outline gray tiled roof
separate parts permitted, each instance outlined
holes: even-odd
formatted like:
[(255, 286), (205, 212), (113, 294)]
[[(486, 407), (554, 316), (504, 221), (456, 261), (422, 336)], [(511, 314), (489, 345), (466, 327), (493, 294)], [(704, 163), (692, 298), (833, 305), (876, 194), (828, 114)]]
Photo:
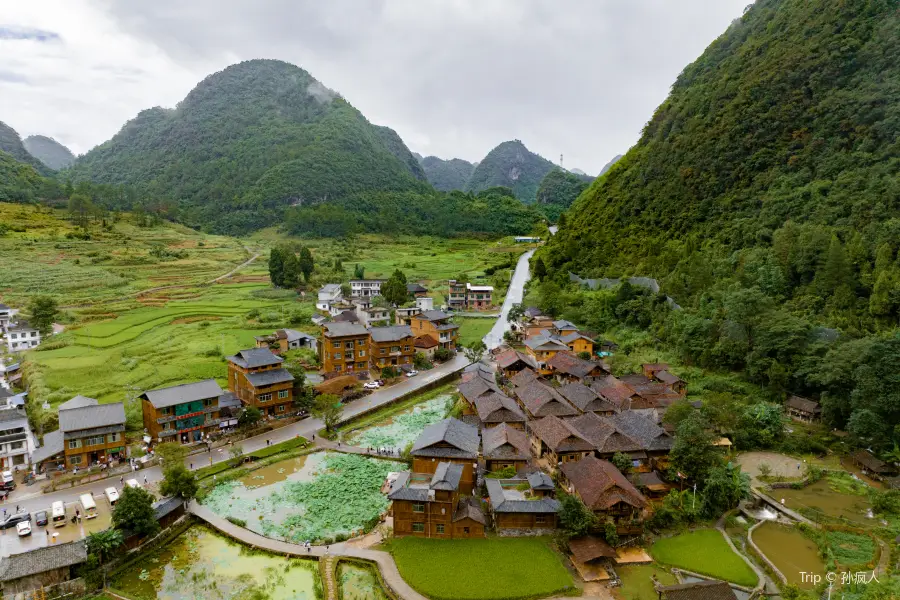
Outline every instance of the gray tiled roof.
[(511, 378), (510, 381), (514, 386), (519, 387), (524, 386), (539, 378), (536, 372), (529, 368), (524, 368)]
[(176, 497), (167, 497), (169, 498), (164, 498), (158, 501), (153, 504), (154, 516), (158, 520), (171, 513), (183, 504), (183, 499)]
[(505, 369), (519, 362), (523, 363), (528, 368), (536, 369), (537, 365), (532, 357), (515, 349), (510, 349), (501, 353), (496, 356), (496, 362), (501, 369)]
[(218, 404), (220, 408), (229, 408), (240, 407), (242, 403), (238, 397), (234, 393), (229, 391), (225, 391), (219, 398), (219, 402)]
[(267, 348), (253, 348), (239, 351), (236, 355), (227, 357), (228, 360), (244, 368), (253, 368), (283, 363), (283, 359), (277, 356)]
[(559, 393), (569, 402), (583, 412), (614, 412), (618, 409), (614, 404), (602, 398), (592, 389), (579, 382), (573, 382), (559, 388)]
[(0, 410), (0, 423), (4, 423), (17, 420), (23, 419), (27, 419), (27, 415), (24, 411), (17, 408), (5, 408)]
[(474, 402), (475, 409), (480, 420), (485, 423), (512, 422), (524, 422), (528, 419), (515, 401), (501, 393), (493, 393), (488, 395), (476, 398)]
[(58, 411), (80, 408), (88, 406), (95, 406), (99, 404), (98, 400), (80, 395), (78, 395), (65, 402), (58, 406)]
[[(477, 458), (479, 447), (479, 436), (478, 429), (453, 418), (448, 418), (425, 428), (412, 447), (411, 454), (415, 456), (434, 457), (470, 458)], [(435, 446), (440, 443), (450, 444), (451, 448)]]
[(555, 416), (547, 416), (542, 419), (531, 422), (531, 433), (540, 439), (554, 452), (582, 452), (594, 450), (594, 445), (589, 441), (577, 430), (571, 425)]
[(322, 286), (319, 290), (319, 292), (332, 293), (341, 289), (341, 285), (336, 283), (330, 283)]
[(668, 450), (672, 448), (674, 439), (666, 433), (664, 429), (658, 426), (654, 419), (634, 411), (624, 411), (608, 418), (608, 420), (618, 431), (640, 443), (643, 450)]
[(12, 554), (0, 560), (0, 581), (6, 582), (64, 567), (77, 565), (85, 562), (87, 558), (87, 550), (83, 540), (66, 543), (50, 545), (17, 554)]
[(326, 338), (327, 337), (364, 336), (368, 334), (368, 330), (363, 326), (357, 323), (341, 321), (342, 322), (335, 322), (324, 324)]
[(62, 430), (55, 430), (44, 435), (43, 444), (40, 448), (35, 449), (32, 455), (32, 463), (39, 463), (64, 451), (64, 439)]
[(551, 490), (556, 489), (552, 479), (548, 474), (541, 471), (535, 471), (528, 474), (527, 479), (532, 489), (536, 489)]
[(534, 381), (524, 386), (516, 388), (516, 395), (533, 417), (540, 417), (549, 415), (564, 416), (576, 415), (579, 411), (572, 406), (553, 388), (538, 381)]
[(123, 402), (102, 404), (90, 406), (59, 411), (59, 426), (62, 431), (69, 432), (113, 426), (124, 426), (126, 419)]
[(559, 330), (568, 329), (578, 329), (576, 325), (575, 325), (569, 321), (565, 320), (556, 320), (552, 322), (552, 323), (555, 328)]
[(476, 500), (472, 499), (461, 499), (453, 516), (452, 521), (455, 522), (468, 518), (484, 525), (486, 522), (484, 514)]
[(392, 489), (388, 494), (388, 499), (393, 500), (420, 501), (426, 501), (428, 498), (428, 489), (423, 487), (409, 488), (408, 484), (411, 475), (409, 471), (398, 473), (398, 478), (392, 483)]
[(315, 337), (306, 333), (291, 329), (281, 329), (275, 331), (275, 334), (278, 339), (284, 339), (289, 342), (300, 340), (302, 339), (307, 340), (315, 340)]
[(437, 321), (447, 319), (451, 316), (446, 313), (439, 310), (430, 310), (422, 312), (418, 315), (412, 317), (416, 319), (421, 319), (429, 321)]
[[(491, 503), (492, 510), (496, 513), (557, 513), (561, 505), (556, 499), (545, 497), (530, 500), (508, 499), (505, 494), (502, 480), (486, 478), (485, 482)], [(507, 480), (507, 484), (521, 483), (521, 480)]]
[(413, 337), (411, 327), (406, 325), (399, 326), (373, 327), (369, 331), (373, 342), (387, 342), (398, 341)]
[(602, 373), (603, 367), (600, 363), (582, 360), (570, 352), (566, 351), (556, 354), (546, 362), (547, 367), (553, 370), (553, 371), (571, 375), (580, 379), (585, 377), (599, 368)]
[(486, 459), (528, 460), (530, 456), (529, 445), (525, 433), (509, 426), (505, 422), (495, 427), (485, 429), (482, 434), (483, 440), (483, 453)]
[(437, 490), (454, 491), (458, 489), (463, 470), (463, 465), (458, 463), (442, 462), (438, 464), (430, 484), (430, 489)]
[(525, 345), (533, 350), (537, 350), (541, 349), (550, 350), (564, 351), (568, 350), (568, 346), (550, 337), (543, 335), (536, 335), (525, 340)]
[(223, 394), (223, 390), (213, 378), (203, 381), (173, 386), (144, 392), (141, 397), (146, 399), (157, 409), (200, 400), (217, 398)]
[(274, 370), (265, 371), (254, 373), (249, 373), (245, 375), (249, 383), (254, 387), (258, 387), (293, 381), (294, 377), (285, 369), (276, 369)]
[(488, 381), (479, 377), (467, 382), (461, 383), (457, 388), (460, 394), (469, 402), (474, 402), (477, 398), (494, 393), (498, 393), (501, 389), (492, 381)]

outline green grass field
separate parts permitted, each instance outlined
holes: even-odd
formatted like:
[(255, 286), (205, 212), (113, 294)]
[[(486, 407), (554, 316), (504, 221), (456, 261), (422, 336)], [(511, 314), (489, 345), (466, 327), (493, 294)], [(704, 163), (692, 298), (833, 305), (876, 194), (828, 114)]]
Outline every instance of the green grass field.
[(436, 600), (485, 600), (541, 597), (560, 592), (572, 593), (574, 589), (571, 575), (562, 564), (560, 556), (550, 548), (548, 538), (502, 538), (447, 540), (435, 540), (416, 538), (398, 538), (390, 541), (390, 548), (402, 577), (419, 592)]
[(719, 532), (714, 529), (702, 529), (659, 540), (651, 547), (650, 552), (654, 559), (661, 563), (721, 579), (745, 586), (755, 586), (758, 580), (757, 576), (745, 561), (733, 551)]
[(658, 600), (659, 596), (655, 589), (651, 576), (655, 576), (662, 585), (672, 585), (678, 583), (672, 572), (656, 565), (635, 565), (617, 566), (616, 570), (620, 577), (622, 585), (614, 590), (615, 597), (624, 600)]
[(469, 318), (456, 316), (453, 320), (460, 325), (459, 336), (459, 345), (467, 346), (474, 342), (480, 340), (491, 330), (496, 321), (492, 318)]

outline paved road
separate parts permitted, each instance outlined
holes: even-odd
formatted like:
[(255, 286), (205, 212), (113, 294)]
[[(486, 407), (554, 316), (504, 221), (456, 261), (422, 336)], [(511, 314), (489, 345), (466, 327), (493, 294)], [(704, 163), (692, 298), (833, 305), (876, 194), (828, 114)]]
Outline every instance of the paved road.
[(525, 285), (530, 278), (529, 261), (536, 250), (532, 249), (524, 253), (519, 259), (511, 280), (509, 288), (497, 321), (489, 333), (484, 336), (483, 340), (488, 349), (493, 349), (503, 344), (503, 334), (511, 328), (506, 318), (513, 304), (522, 303)]

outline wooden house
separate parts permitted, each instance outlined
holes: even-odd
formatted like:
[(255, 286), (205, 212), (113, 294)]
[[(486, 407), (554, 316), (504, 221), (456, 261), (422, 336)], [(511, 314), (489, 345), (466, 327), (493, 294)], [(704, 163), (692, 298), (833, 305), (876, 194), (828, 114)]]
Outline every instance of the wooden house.
[(818, 402), (794, 395), (785, 402), (785, 406), (787, 413), (791, 419), (798, 421), (811, 423), (820, 420), (821, 416), (821, 407)]
[(455, 418), (448, 418), (425, 428), (413, 445), (410, 454), (413, 460), (412, 471), (416, 473), (429, 474), (434, 473), (440, 462), (448, 462), (461, 465), (462, 469), (459, 489), (461, 494), (471, 494), (476, 482), (480, 439), (478, 429)]
[(63, 464), (67, 469), (85, 468), (95, 464), (105, 464), (118, 459), (124, 459), (126, 455), (125, 432), (126, 417), (123, 403), (99, 404), (98, 400), (78, 395), (58, 407), (59, 429), (46, 434), (43, 439), (43, 445), (35, 450), (32, 456), (32, 461), (36, 466), (46, 462), (45, 466)]
[(553, 357), (546, 361), (545, 368), (560, 384), (575, 382), (582, 382), (588, 384), (603, 379), (609, 375), (609, 367), (601, 362), (583, 360), (569, 351), (555, 353)]
[(655, 381), (664, 384), (681, 396), (685, 396), (687, 392), (687, 383), (679, 377), (667, 370), (656, 371), (654, 377)]
[(527, 421), (527, 417), (517, 403), (511, 398), (501, 393), (493, 393), (477, 397), (474, 402), (474, 414), (476, 414), (486, 430), (504, 424), (514, 429), (524, 430)]
[(263, 415), (277, 417), (286, 415), (291, 412), (293, 400), (293, 376), (281, 366), (284, 359), (263, 348), (240, 350), (236, 355), (227, 357), (228, 365), (228, 387), (241, 401), (246, 406), (252, 406), (260, 410)]
[(545, 364), (559, 352), (568, 352), (569, 348), (563, 343), (548, 335), (541, 334), (526, 338), (525, 342), (526, 352), (538, 363), (539, 371), (543, 374), (547, 374), (550, 372)]
[(584, 384), (579, 382), (574, 382), (561, 386), (557, 391), (567, 402), (583, 413), (590, 412), (603, 416), (610, 416), (619, 411), (617, 406), (602, 397), (591, 388)]
[(590, 384), (590, 387), (604, 399), (611, 403), (619, 410), (629, 410), (633, 403), (641, 403), (641, 398), (631, 387), (612, 375), (610, 375), (601, 380), (596, 380)]
[(280, 329), (267, 336), (255, 336), (257, 348), (268, 348), (274, 352), (279, 353), (283, 353), (290, 350), (307, 348), (313, 351), (317, 351), (317, 341), (315, 337), (305, 333), (291, 329)]
[(413, 364), (415, 351), (414, 345), (415, 341), (411, 328), (404, 326), (373, 327), (369, 331), (370, 346), (369, 350), (371, 368), (377, 370), (387, 367), (400, 367)]
[(140, 396), (142, 407), (144, 429), (154, 441), (187, 444), (201, 441), (210, 434), (219, 431), (220, 415), (219, 400), (225, 393), (214, 379), (208, 379), (200, 382), (178, 385), (145, 392)]
[(577, 331), (563, 335), (557, 336), (557, 339), (568, 347), (571, 352), (577, 355), (583, 352), (593, 355), (594, 349), (594, 343), (592, 339)]
[(483, 455), (487, 471), (494, 472), (512, 467), (518, 470), (527, 465), (530, 458), (529, 443), (527, 437), (524, 432), (505, 423), (501, 423), (495, 427), (483, 429), (482, 440)]
[(510, 379), (520, 372), (526, 369), (533, 370), (539, 369), (533, 357), (514, 349), (509, 349), (498, 354), (495, 358), (498, 368), (506, 379)]
[(540, 378), (535, 371), (529, 368), (527, 368), (520, 371), (509, 379), (509, 383), (513, 385), (516, 388), (523, 387)]
[(536, 380), (526, 385), (514, 388), (516, 396), (530, 417), (535, 419), (551, 415), (560, 416), (573, 416), (579, 414), (578, 410), (567, 402), (556, 389)]
[(578, 327), (574, 324), (566, 320), (554, 320), (551, 324), (555, 333), (560, 336), (567, 335), (578, 332), (579, 331)]
[(853, 452), (848, 456), (852, 463), (862, 469), (864, 474), (879, 481), (893, 476), (897, 474), (896, 467), (877, 458), (873, 454), (866, 450), (861, 449)]
[(648, 501), (613, 464), (590, 455), (577, 461), (567, 462), (561, 466), (562, 484), (568, 493), (578, 496), (587, 507), (603, 520), (610, 520), (615, 523), (617, 531), (621, 535), (640, 534), (643, 530), (643, 520), (647, 515)]
[(544, 462), (549, 469), (555, 470), (560, 464), (578, 460), (593, 453), (594, 445), (589, 441), (576, 429), (567, 422), (555, 416), (548, 416), (530, 423), (528, 432), (532, 453)]
[(332, 322), (324, 324), (319, 345), (319, 356), (323, 371), (327, 373), (369, 373), (369, 331), (363, 326), (357, 323), (345, 322)]
[(450, 321), (451, 316), (439, 310), (427, 310), (410, 317), (411, 327), (415, 337), (430, 336), (438, 343), (439, 347), (455, 351), (457, 344), (459, 326)]
[[(545, 490), (534, 490), (531, 485), (532, 478), (526, 479), (501, 479), (485, 478), (489, 501), (489, 511), (492, 516), (494, 529), (499, 532), (512, 533), (524, 531), (531, 532), (540, 532), (557, 528), (557, 515), (562, 505)], [(534, 481), (543, 483), (542, 473), (535, 473)]]
[(484, 514), (474, 505), (460, 498), (460, 485), (463, 473), (463, 465), (455, 463), (441, 462), (436, 465), (433, 473), (401, 472), (391, 486), (387, 499), (392, 500), (393, 532), (396, 537), (410, 536), (443, 539), (484, 537)]
[[(0, 587), (4, 598), (48, 598), (47, 589), (66, 584), (78, 577), (77, 569), (87, 561), (87, 551), (84, 539), (65, 543), (51, 544), (41, 547), (34, 547), (26, 551), (5, 556), (0, 562)], [(75, 594), (67, 593), (62, 594), (75, 596), (85, 592), (83, 585)]]

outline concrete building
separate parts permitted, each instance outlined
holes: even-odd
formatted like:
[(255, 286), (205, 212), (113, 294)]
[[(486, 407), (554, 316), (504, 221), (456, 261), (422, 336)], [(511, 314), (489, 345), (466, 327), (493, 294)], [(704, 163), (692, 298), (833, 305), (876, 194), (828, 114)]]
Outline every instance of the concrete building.
[(27, 467), (31, 462), (31, 457), (36, 445), (34, 436), (31, 430), (27, 416), (24, 411), (18, 408), (4, 408), (0, 409), (0, 470), (16, 470)]
[(375, 296), (380, 295), (381, 286), (387, 280), (381, 279), (362, 279), (358, 280), (350, 280), (351, 292), (351, 296), (354, 298)]
[(38, 329), (32, 326), (26, 321), (20, 321), (13, 323), (9, 323), (6, 328), (6, 338), (7, 348), (9, 352), (18, 352), (27, 350), (38, 346), (41, 341), (41, 335)]
[(318, 290), (318, 293), (316, 306), (317, 310), (330, 313), (332, 305), (339, 303), (343, 300), (341, 285), (334, 283), (326, 284)]

